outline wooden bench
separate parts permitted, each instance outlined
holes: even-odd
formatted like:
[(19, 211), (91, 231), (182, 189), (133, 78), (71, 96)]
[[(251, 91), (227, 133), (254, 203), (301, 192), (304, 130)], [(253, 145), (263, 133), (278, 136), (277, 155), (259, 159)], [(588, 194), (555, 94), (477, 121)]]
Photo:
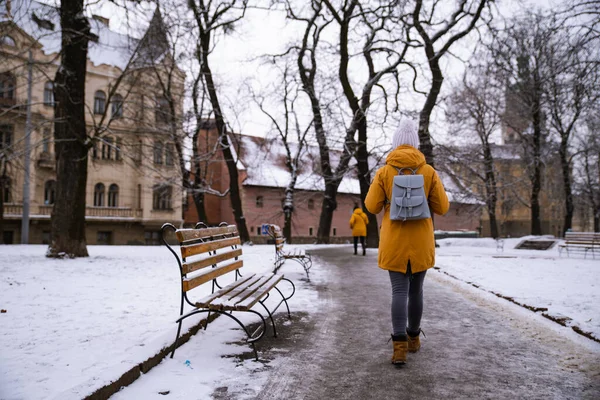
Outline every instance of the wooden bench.
[[(254, 343), (262, 338), (266, 330), (266, 321), (262, 314), (252, 308), (259, 304), (266, 312), (273, 328), (273, 335), (277, 336), (273, 315), (282, 304), (286, 305), (288, 317), (291, 317), (288, 302), (295, 292), (295, 285), (283, 276), (275, 273), (242, 275), (240, 271), (243, 266), (241, 242), (236, 226), (224, 224), (210, 228), (198, 223), (194, 229), (178, 229), (166, 222), (161, 228), (162, 240), (176, 259), (180, 269), (181, 285), (181, 296), (180, 317), (176, 320), (178, 327), (172, 357), (176, 350), (183, 320), (191, 316), (202, 313), (208, 313), (204, 327), (206, 329), (212, 312), (229, 317), (239, 324), (247, 335), (247, 342), (251, 344), (257, 361), (258, 357)], [(251, 334), (243, 323), (232, 314), (235, 312), (247, 312), (258, 316), (261, 321), (258, 326)], [(281, 298), (276, 306), (269, 310), (265, 302), (272, 291), (276, 291)], [(180, 257), (172, 246), (167, 241), (166, 235), (169, 230), (174, 232), (179, 245)], [(276, 285), (284, 281), (291, 285), (291, 294), (286, 297)], [(210, 295), (206, 289), (203, 296), (197, 295), (193, 298), (189, 294), (194, 290), (201, 287), (208, 289), (207, 284), (211, 285)], [(217, 278), (230, 280), (227, 285), (217, 282)], [(185, 303), (193, 308), (184, 314)]]
[(309, 271), (312, 266), (312, 260), (310, 254), (308, 254), (302, 249), (295, 249), (290, 252), (284, 250), (285, 238), (282, 233), (281, 229), (278, 225), (270, 224), (268, 226), (268, 233), (274, 241), (275, 247), (275, 264), (274, 273), (276, 273), (286, 260), (293, 260), (300, 264), (304, 269), (308, 279), (309, 277)]
[(588, 252), (592, 252), (592, 256), (595, 260), (595, 252), (600, 251), (600, 233), (594, 232), (565, 232), (565, 240), (564, 244), (559, 245), (559, 254), (562, 254), (562, 249), (566, 250), (568, 257), (570, 251), (584, 251), (584, 258), (586, 258)]

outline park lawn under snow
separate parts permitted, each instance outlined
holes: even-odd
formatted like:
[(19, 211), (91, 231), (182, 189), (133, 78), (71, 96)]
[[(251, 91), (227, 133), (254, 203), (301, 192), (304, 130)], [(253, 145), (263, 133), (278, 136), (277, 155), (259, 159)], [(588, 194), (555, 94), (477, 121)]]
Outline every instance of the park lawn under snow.
[(572, 254), (568, 258), (565, 251), (560, 256), (557, 245), (547, 251), (529, 250), (518, 250), (513, 248), (525, 238), (513, 239), (505, 239), (504, 251), (498, 250), (493, 239), (484, 238), (480, 239), (445, 239), (437, 241), (442, 246), (436, 250), (436, 265), (443, 272), (475, 285), (484, 290), (512, 298), (520, 304), (537, 308), (548, 308), (544, 313), (555, 318), (567, 317), (566, 322), (567, 326), (576, 326), (585, 332), (591, 333), (595, 338), (600, 339), (600, 253), (595, 254), (595, 260), (590, 253), (585, 260), (583, 253)]
[[(174, 321), (179, 313), (179, 275), (173, 256), (163, 247), (109, 246), (89, 246), (90, 258), (70, 260), (51, 260), (44, 257), (46, 246), (1, 246), (0, 251), (0, 308), (7, 312), (0, 314), (0, 399), (79, 399), (117, 378), (126, 371), (155, 354), (174, 340), (176, 325)], [(496, 292), (533, 307), (546, 307), (551, 315), (563, 315), (572, 319), (572, 323), (600, 338), (600, 260), (583, 260), (582, 256), (559, 258), (556, 248), (548, 251), (526, 251), (514, 250), (517, 239), (507, 239), (504, 252), (498, 252), (492, 239), (444, 239), (437, 253), (437, 265), (440, 270), (487, 291)], [(261, 363), (241, 362), (235, 357), (223, 357), (249, 352), (249, 347), (242, 344), (243, 334), (229, 319), (219, 317), (202, 335), (202, 340), (193, 340), (177, 352), (174, 359), (167, 359), (159, 366), (115, 398), (143, 398), (148, 393), (156, 394), (164, 388), (170, 388), (172, 398), (207, 398), (222, 386), (233, 387), (237, 381), (241, 391), (251, 393), (262, 385), (265, 374), (250, 374), (263, 368)], [(291, 262), (281, 271), (295, 282), (298, 291), (290, 301), (292, 311), (314, 312), (320, 301), (313, 286), (305, 281), (303, 269)], [(274, 248), (266, 246), (244, 246), (245, 270), (256, 272), (268, 272), (272, 267)], [(311, 272), (311, 283), (322, 284), (329, 280), (328, 267), (316, 261)], [(180, 379), (182, 385), (172, 385)]]

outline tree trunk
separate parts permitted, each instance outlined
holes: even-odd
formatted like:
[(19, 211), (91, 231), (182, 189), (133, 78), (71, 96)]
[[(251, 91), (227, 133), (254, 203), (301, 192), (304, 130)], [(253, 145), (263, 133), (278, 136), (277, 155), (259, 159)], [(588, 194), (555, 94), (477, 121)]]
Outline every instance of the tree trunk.
[(570, 166), (568, 161), (567, 138), (563, 137), (560, 146), (559, 152), (563, 177), (563, 187), (565, 198), (565, 210), (564, 223), (562, 233), (564, 238), (564, 234), (567, 230), (572, 228), (572, 222), (574, 211), (574, 206), (572, 190), (570, 170)]
[(427, 163), (433, 167), (434, 163), (433, 145), (432, 144), (429, 128), (431, 115), (437, 101), (444, 79), (438, 60), (429, 58), (429, 64), (432, 75), (432, 84), (424, 105), (419, 115), (419, 128), (420, 150), (425, 156)]
[(336, 198), (339, 182), (335, 183), (329, 182), (326, 184), (320, 217), (317, 235), (317, 243), (329, 244), (330, 240), (330, 236), (333, 214), (337, 207), (337, 203)]
[(86, 193), (88, 159), (88, 148), (85, 115), (85, 88), (88, 42), (90, 27), (85, 17), (83, 0), (61, 0), (60, 15), (62, 31), (61, 63), (54, 80), (55, 96), (55, 144), (57, 185), (55, 201), (51, 217), (51, 243), (47, 253), (47, 257), (88, 257), (85, 230)]
[(594, 211), (594, 232), (600, 232), (600, 208), (599, 208), (595, 210)]
[(485, 183), (486, 189), (488, 214), (490, 222), (490, 231), (491, 235), (494, 239), (499, 238), (496, 214), (497, 194), (497, 190), (494, 171), (493, 168), (493, 160), (491, 150), (489, 143), (485, 140), (484, 145), (484, 156), (485, 178)]
[(542, 235), (539, 198), (541, 187), (541, 168), (542, 124), (541, 108), (540, 99), (541, 91), (539, 87), (540, 83), (538, 77), (534, 77), (535, 87), (533, 95), (534, 97), (532, 102), (533, 108), (532, 118), (533, 122), (533, 171), (532, 178), (531, 201), (531, 235)]
[(229, 141), (227, 130), (214, 83), (211, 70), (208, 63), (208, 56), (210, 49), (210, 35), (206, 33), (202, 37), (201, 41), (202, 51), (202, 61), (201, 70), (205, 81), (208, 94), (214, 114), (216, 127), (220, 137), (220, 144), (222, 152), (229, 174), (229, 193), (232, 209), (240, 237), (242, 242), (247, 242), (250, 238), (243, 211), (239, 185), (239, 179), (236, 161), (231, 150), (233, 143)]
[(4, 244), (4, 208), (5, 186), (5, 176), (3, 175), (4, 176), (0, 176), (0, 244)]
[(366, 243), (367, 247), (372, 248), (378, 248), (379, 244), (379, 234), (378, 223), (375, 215), (371, 214), (366, 208), (364, 204), (371, 182), (371, 177), (368, 162), (368, 153), (366, 144), (367, 136), (367, 128), (366, 117), (359, 122), (358, 135), (358, 142), (356, 156), (361, 199), (361, 204), (363, 211), (367, 214), (368, 220)]

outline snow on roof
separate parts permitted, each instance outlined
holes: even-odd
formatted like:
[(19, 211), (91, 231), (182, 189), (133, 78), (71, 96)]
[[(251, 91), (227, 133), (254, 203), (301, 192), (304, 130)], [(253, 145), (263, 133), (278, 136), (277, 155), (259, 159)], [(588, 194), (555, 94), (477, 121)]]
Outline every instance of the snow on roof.
[[(249, 186), (258, 186), (286, 188), (291, 179), (291, 175), (285, 164), (287, 154), (283, 143), (279, 140), (268, 139), (244, 135), (236, 135), (239, 145), (240, 160), (246, 168), (247, 177), (242, 184)], [(323, 191), (325, 187), (320, 171), (320, 160), (318, 146), (309, 146), (304, 148), (300, 157), (300, 163), (298, 173), (298, 177), (295, 188), (302, 190)], [(352, 171), (343, 178), (337, 193), (361, 194), (358, 180)], [(336, 166), (339, 161), (340, 153), (331, 151), (331, 165)], [(298, 144), (290, 142), (290, 149), (293, 156), (297, 150)], [(353, 159), (349, 167), (353, 172), (355, 163)]]
[[(6, 0), (0, 4), (0, 22), (11, 20), (29, 35), (42, 45), (43, 52), (47, 55), (59, 53), (61, 45), (61, 34), (59, 13), (57, 8), (50, 5), (41, 3), (34, 0), (11, 0), (11, 13), (6, 13)], [(112, 31), (101, 21), (94, 19), (89, 19), (92, 33), (97, 36), (98, 40), (89, 42), (88, 58), (96, 66), (104, 64), (113, 66), (124, 70), (132, 56), (138, 43), (137, 39)]]

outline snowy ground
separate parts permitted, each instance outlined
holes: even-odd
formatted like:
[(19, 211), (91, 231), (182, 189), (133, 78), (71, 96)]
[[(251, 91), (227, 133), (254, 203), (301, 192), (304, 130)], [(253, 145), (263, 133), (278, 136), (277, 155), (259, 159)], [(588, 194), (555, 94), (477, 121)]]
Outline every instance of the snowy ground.
[[(172, 256), (164, 247), (89, 246), (90, 258), (74, 260), (49, 260), (44, 257), (46, 246), (1, 246), (0, 251), (0, 309), (7, 310), (0, 317), (0, 399), (69, 399), (81, 398), (114, 379), (173, 341), (176, 317), (179, 311), (178, 272)], [(600, 260), (583, 260), (583, 256), (559, 258), (557, 250), (539, 251), (514, 250), (517, 239), (506, 240), (504, 253), (497, 251), (493, 239), (445, 239), (438, 250), (437, 265), (441, 271), (478, 286), (484, 290), (498, 293), (530, 306), (547, 308), (550, 315), (571, 317), (571, 323), (600, 338)], [(162, 379), (186, 381), (186, 385), (165, 385), (179, 387), (181, 398), (204, 398), (226, 383), (230, 386), (238, 380), (242, 387), (261, 386), (261, 374), (252, 374), (252, 382), (248, 381), (248, 371), (258, 372), (263, 366), (259, 363), (241, 363), (234, 357), (222, 357), (247, 351), (247, 346), (237, 344), (243, 337), (239, 329), (218, 329), (219, 324), (233, 328), (232, 322), (220, 317), (212, 328), (202, 333), (202, 340), (193, 340), (177, 352), (175, 358), (164, 360), (160, 375), (152, 371), (128, 388), (129, 395), (135, 395), (137, 389), (152, 384), (155, 393), (161, 392)], [(315, 264), (311, 272), (311, 283), (306, 282), (301, 267), (291, 264), (281, 270), (297, 284), (297, 293), (290, 303), (292, 310), (313, 311), (320, 301), (313, 285), (326, 283), (329, 278), (326, 265)], [(267, 272), (272, 266), (273, 246), (244, 246), (245, 269)], [(186, 396), (185, 390), (193, 391), (193, 397)]]

